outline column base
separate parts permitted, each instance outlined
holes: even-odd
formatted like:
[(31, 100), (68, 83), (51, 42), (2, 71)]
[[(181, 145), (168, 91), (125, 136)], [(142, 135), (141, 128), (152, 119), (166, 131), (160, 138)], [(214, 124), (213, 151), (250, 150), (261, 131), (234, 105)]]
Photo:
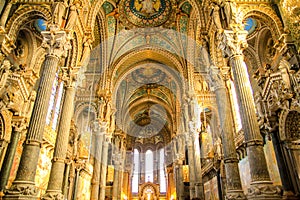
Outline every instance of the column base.
[(300, 198), (298, 197), (296, 197), (294, 193), (290, 191), (284, 191), (283, 194), (283, 198), (281, 199), (288, 200), (296, 200)]
[(242, 190), (229, 190), (231, 191), (227, 191), (226, 196), (226, 200), (245, 200), (247, 199), (245, 195)]
[(275, 186), (269, 181), (260, 181), (258, 182), (253, 182), (249, 185), (251, 185), (248, 189), (248, 194), (247, 196), (248, 200), (269, 200), (273, 200), (282, 199), (282, 188), (279, 186)]
[(38, 198), (38, 189), (34, 184), (33, 182), (21, 181), (15, 181), (9, 190), (5, 190), (5, 195), (3, 198), (3, 199), (8, 200), (37, 200)]
[(49, 190), (40, 198), (43, 200), (64, 200), (64, 196), (60, 190), (53, 190), (49, 191)]

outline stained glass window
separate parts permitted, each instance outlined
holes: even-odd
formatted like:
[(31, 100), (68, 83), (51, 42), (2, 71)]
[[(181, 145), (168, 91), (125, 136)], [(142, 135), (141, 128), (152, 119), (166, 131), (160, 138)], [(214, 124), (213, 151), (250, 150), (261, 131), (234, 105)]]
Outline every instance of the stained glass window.
[(55, 111), (53, 120), (52, 124), (52, 128), (54, 131), (57, 127), (57, 124), (60, 111), (62, 99), (63, 90), (64, 86), (64, 82), (61, 82), (59, 88), (58, 92), (57, 101), (55, 107)]
[(136, 149), (134, 149), (133, 160), (134, 165), (133, 168), (132, 186), (132, 192), (134, 193), (138, 193), (139, 177), (139, 151)]
[(153, 182), (153, 168), (154, 170), (153, 165), (154, 161), (153, 156), (153, 152), (151, 150), (147, 150), (145, 156), (145, 172), (146, 182)]
[(49, 125), (52, 120), (51, 118), (53, 109), (54, 108), (55, 100), (56, 92), (58, 88), (58, 73), (56, 73), (56, 76), (52, 87), (50, 100), (49, 103), (48, 111), (46, 120), (46, 124)]
[(160, 157), (159, 158), (160, 163), (159, 161), (160, 168), (159, 170), (160, 176), (160, 193), (166, 193), (166, 181), (165, 177), (164, 162), (164, 149), (162, 149), (164, 148), (160, 149), (159, 154)]
[(238, 103), (236, 91), (234, 85), (232, 81), (231, 82), (231, 89), (232, 97), (232, 101), (233, 107), (232, 105), (235, 114), (234, 114), (236, 125), (237, 131), (240, 131), (242, 128), (242, 126), (240, 114)]

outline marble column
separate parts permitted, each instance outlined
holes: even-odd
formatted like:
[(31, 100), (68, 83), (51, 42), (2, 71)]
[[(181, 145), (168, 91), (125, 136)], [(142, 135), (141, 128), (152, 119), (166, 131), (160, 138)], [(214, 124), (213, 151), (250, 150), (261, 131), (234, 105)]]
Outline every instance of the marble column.
[[(101, 162), (102, 156), (102, 152), (103, 138), (105, 133), (105, 129), (102, 127), (98, 127), (95, 131), (95, 139), (94, 144), (95, 148), (94, 161), (93, 169), (92, 182), (91, 196), (91, 200), (98, 200), (99, 195), (100, 183)], [(96, 125), (99, 126), (99, 124)]]
[(38, 190), (35, 186), (35, 178), (38, 162), (41, 144), (45, 127), (47, 114), (51, 93), (51, 91), (60, 58), (67, 50), (68, 44), (67, 34), (63, 31), (58, 31), (54, 26), (50, 26), (50, 31), (41, 32), (44, 38), (43, 46), (46, 50), (46, 57), (43, 63), (40, 82), (30, 122), (22, 154), (21, 159), (16, 178), (9, 190), (7, 190), (4, 199), (37, 199)]
[[(226, 195), (226, 199), (230, 200), (245, 199), (246, 198), (243, 192), (240, 177), (238, 163), (239, 162), (237, 158), (234, 137), (234, 127), (231, 107), (230, 98), (228, 90), (225, 85), (222, 75), (220, 71), (217, 67), (212, 66), (209, 73), (210, 81), (212, 88), (216, 95), (216, 99), (218, 107), (218, 111), (221, 128), (222, 145), (223, 149), (224, 157), (224, 161), (226, 177), (227, 188)], [(225, 77), (229, 76), (227, 73)]]
[(101, 172), (100, 179), (100, 188), (99, 199), (105, 199), (106, 180), (107, 167), (108, 153), (108, 148), (110, 140), (109, 136), (108, 135), (104, 135), (103, 145), (102, 154)]
[(248, 189), (248, 199), (281, 199), (281, 188), (274, 186), (270, 179), (269, 173), (263, 148), (263, 139), (261, 135), (256, 116), (253, 97), (252, 96), (251, 87), (247, 71), (247, 66), (245, 65), (242, 50), (247, 47), (246, 39), (247, 31), (240, 30), (237, 28), (232, 30), (225, 30), (220, 45), (223, 50), (224, 54), (228, 56), (229, 58), (234, 78), (234, 84), (236, 89), (242, 122), (243, 129), (245, 133), (245, 141), (249, 160), (251, 179), (251, 183)]
[(61, 111), (61, 115), (58, 128), (57, 135), (52, 163), (50, 175), (48, 185), (46, 192), (41, 199), (46, 200), (55, 199), (59, 199), (63, 200), (64, 196), (62, 193), (62, 189), (64, 177), (64, 173), (65, 165), (67, 150), (69, 139), (71, 120), (73, 115), (74, 105), (74, 98), (76, 90), (75, 89), (75, 81), (74, 76), (71, 72), (70, 74), (64, 74), (65, 88), (63, 103)]
[(13, 130), (10, 143), (9, 143), (4, 160), (0, 174), (0, 191), (3, 191), (5, 188), (8, 182), (9, 177), (13, 163), (15, 156), (16, 150), (21, 136), (21, 132), (26, 128), (26, 124), (23, 121), (19, 120), (15, 122), (13, 122)]

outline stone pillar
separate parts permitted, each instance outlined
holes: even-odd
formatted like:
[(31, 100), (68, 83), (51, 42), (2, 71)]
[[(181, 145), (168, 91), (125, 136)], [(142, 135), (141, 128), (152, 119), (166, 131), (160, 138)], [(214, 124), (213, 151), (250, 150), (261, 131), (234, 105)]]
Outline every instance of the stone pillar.
[(202, 173), (200, 155), (200, 148), (199, 139), (199, 135), (197, 131), (196, 131), (194, 132), (193, 133), (194, 153), (195, 167), (196, 176), (195, 179), (195, 197), (197, 198), (204, 199), (204, 188), (202, 178)]
[[(104, 128), (100, 126), (95, 131), (95, 139), (94, 144), (95, 148), (94, 161), (93, 170), (92, 183), (91, 196), (91, 200), (98, 200), (99, 195), (100, 183), (101, 162), (102, 154), (103, 138), (105, 133), (105, 129)], [(98, 126), (99, 126), (99, 124), (95, 125)], [(96, 123), (98, 123), (97, 121)]]
[[(259, 128), (255, 112), (254, 101), (252, 97), (251, 87), (247, 72), (247, 68), (243, 60), (243, 49), (247, 46), (246, 41), (247, 31), (243, 31), (236, 29), (238, 30), (225, 30), (223, 36), (222, 41), (220, 46), (224, 52), (229, 57), (234, 79), (234, 83), (237, 93), (238, 100), (242, 121), (243, 129), (245, 133), (245, 141), (247, 148), (247, 153), (249, 160), (251, 179), (251, 184), (248, 190), (248, 199), (281, 199), (280, 192), (281, 194), (281, 189), (274, 186), (270, 179), (270, 178), (263, 148), (263, 140)], [(231, 159), (226, 161), (229, 162), (233, 160)]]
[(126, 151), (125, 147), (123, 148), (122, 149), (122, 154), (120, 166), (119, 175), (120, 176), (119, 179), (120, 180), (119, 182), (118, 199), (122, 200), (121, 199), (123, 182), (125, 170), (125, 165)]
[(17, 147), (21, 136), (21, 132), (25, 129), (26, 129), (26, 125), (21, 118), (20, 120), (14, 121), (13, 119), (13, 130), (10, 143), (9, 143), (4, 160), (0, 174), (0, 191), (3, 191), (5, 188), (7, 184), (10, 174), (14, 159)]
[(74, 75), (70, 73), (71, 74), (64, 74), (65, 87), (65, 91), (64, 96), (60, 119), (58, 128), (56, 141), (54, 151), (51, 170), (48, 185), (46, 192), (41, 199), (46, 200), (54, 199), (59, 199), (63, 200), (64, 196), (62, 193), (62, 189), (64, 177), (65, 162), (66, 158), (69, 136), (71, 121), (73, 114), (74, 107), (75, 85)]
[(114, 173), (113, 190), (113, 195), (112, 200), (116, 200), (118, 199), (119, 183), (119, 177), (120, 171), (119, 173), (120, 167), (120, 156), (118, 152), (115, 152), (115, 155), (113, 155), (114, 161)]
[[(234, 128), (230, 99), (229, 93), (224, 81), (220, 71), (217, 67), (211, 66), (210, 71), (210, 81), (212, 88), (216, 94), (216, 98), (218, 107), (219, 118), (221, 127), (223, 152), (224, 154), (224, 163), (225, 167), (227, 188), (226, 195), (226, 199), (230, 200), (247, 199), (246, 198), (243, 192), (240, 177), (238, 165), (238, 159), (237, 159), (235, 143), (234, 138)], [(216, 152), (220, 154), (222, 153)], [(228, 77), (229, 75), (225, 76)]]
[(67, 36), (64, 31), (58, 31), (55, 27), (51, 26), (49, 31), (42, 32), (44, 39), (43, 45), (46, 50), (47, 54), (44, 62), (42, 68), (43, 69), (37, 94), (32, 115), (30, 120), (29, 127), (23, 150), (19, 167), (18, 169), (16, 178), (11, 187), (6, 193), (4, 199), (37, 199), (38, 191), (35, 185), (35, 175), (39, 157), (40, 149), (44, 131), (51, 92), (52, 87), (60, 58), (65, 51), (68, 43)]
[(101, 172), (100, 179), (100, 188), (99, 199), (105, 199), (106, 180), (107, 167), (108, 153), (108, 148), (110, 140), (109, 136), (108, 135), (104, 135), (103, 145), (102, 154)]
[(194, 154), (193, 141), (191, 135), (187, 134), (187, 138), (188, 156), (189, 176), (189, 180), (190, 186), (189, 184), (190, 192), (190, 199), (192, 199), (196, 197), (195, 192), (195, 178), (196, 174), (195, 165)]
[(183, 175), (183, 161), (178, 159), (175, 164), (175, 171), (176, 177), (175, 175), (176, 179), (175, 179), (176, 181), (176, 192), (177, 200), (183, 200), (185, 199), (184, 192)]

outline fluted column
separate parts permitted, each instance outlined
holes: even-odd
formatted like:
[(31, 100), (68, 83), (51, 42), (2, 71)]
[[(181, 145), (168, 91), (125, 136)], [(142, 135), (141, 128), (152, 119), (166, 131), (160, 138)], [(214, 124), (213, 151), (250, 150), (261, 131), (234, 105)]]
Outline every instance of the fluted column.
[(26, 199), (37, 199), (38, 191), (34, 183), (41, 145), (45, 126), (51, 91), (60, 58), (65, 51), (68, 43), (67, 36), (64, 31), (59, 31), (54, 27), (50, 27), (50, 31), (41, 32), (44, 37), (43, 46), (47, 52), (42, 68), (43, 70), (41, 76), (39, 87), (29, 125), (29, 127), (22, 154), (21, 159), (16, 178), (11, 187), (6, 193), (4, 199), (15, 199), (19, 198)]
[(238, 165), (238, 161), (236, 153), (236, 149), (234, 139), (234, 128), (230, 99), (230, 97), (224, 81), (220, 71), (217, 67), (212, 66), (210, 70), (210, 81), (213, 89), (215, 93), (218, 107), (219, 118), (221, 126), (221, 132), (222, 142), (224, 157), (224, 161), (226, 177), (227, 188), (226, 195), (226, 199), (230, 200), (245, 199), (246, 198), (243, 192), (240, 177)]
[(238, 100), (242, 121), (243, 129), (245, 133), (245, 141), (247, 148), (247, 152), (249, 160), (251, 179), (251, 183), (248, 189), (248, 199), (281, 199), (280, 195), (281, 189), (272, 185), (270, 178), (263, 148), (263, 139), (260, 133), (255, 111), (254, 102), (252, 95), (250, 82), (248, 76), (246, 65), (245, 65), (242, 51), (247, 46), (246, 41), (247, 31), (235, 30), (225, 30), (223, 36), (221, 45), (225, 54), (229, 56), (234, 78), (234, 83), (237, 93)]
[[(105, 133), (105, 129), (102, 127), (100, 127), (95, 130), (95, 139), (94, 143), (95, 149), (94, 161), (93, 170), (92, 183), (91, 196), (91, 200), (98, 200), (99, 195), (100, 183), (101, 162), (102, 156), (102, 152), (103, 138)], [(99, 126), (99, 124), (96, 125)]]
[(64, 74), (65, 87), (65, 91), (63, 103), (61, 113), (61, 117), (59, 123), (54, 151), (50, 176), (47, 189), (45, 194), (43, 195), (42, 199), (47, 200), (55, 199), (57, 200), (61, 199), (62, 200), (64, 199), (64, 195), (62, 193), (62, 186), (63, 186), (65, 163), (67, 151), (69, 136), (71, 121), (73, 114), (74, 107), (75, 85), (74, 75), (70, 73), (68, 74)]
[(102, 157), (101, 169), (100, 182), (100, 188), (99, 199), (105, 199), (105, 195), (106, 181), (107, 165), (108, 155), (108, 148), (110, 141), (110, 139), (108, 135), (105, 135), (104, 138), (103, 142)]
[(2, 191), (4, 190), (9, 178), (15, 155), (18, 144), (19, 141), (21, 136), (21, 132), (26, 128), (26, 125), (22, 119), (20, 117), (20, 120), (14, 121), (13, 122), (13, 130), (10, 143), (9, 143), (4, 160), (0, 174), (0, 191)]

